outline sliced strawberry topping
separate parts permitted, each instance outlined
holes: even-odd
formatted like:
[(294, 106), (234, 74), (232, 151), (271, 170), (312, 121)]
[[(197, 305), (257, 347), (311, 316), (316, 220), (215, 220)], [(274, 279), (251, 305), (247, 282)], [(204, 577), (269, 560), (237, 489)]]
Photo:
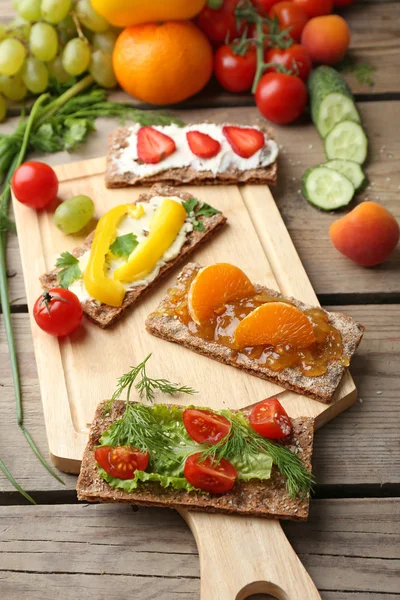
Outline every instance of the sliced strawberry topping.
[(207, 134), (196, 131), (190, 131), (186, 133), (188, 144), (193, 154), (202, 158), (211, 158), (217, 155), (220, 150), (220, 143)]
[(145, 163), (155, 164), (163, 160), (175, 152), (176, 148), (174, 140), (168, 136), (153, 128), (148, 126), (144, 126), (139, 129), (137, 137), (137, 151), (139, 159)]
[(232, 126), (223, 126), (223, 132), (227, 140), (235, 153), (244, 158), (248, 158), (250, 157), (263, 147), (265, 142), (263, 133), (257, 129)]

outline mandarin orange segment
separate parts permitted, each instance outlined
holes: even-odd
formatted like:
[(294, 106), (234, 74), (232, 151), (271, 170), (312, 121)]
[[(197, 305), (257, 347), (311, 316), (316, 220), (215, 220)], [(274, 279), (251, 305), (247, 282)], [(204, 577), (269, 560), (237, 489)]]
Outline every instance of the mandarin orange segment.
[(299, 348), (305, 348), (311, 345), (315, 342), (315, 336), (311, 322), (301, 310), (292, 305), (277, 301), (264, 304), (257, 308), (241, 321), (235, 330), (234, 337), (236, 344), (241, 348), (263, 345), (288, 345)]
[(200, 270), (191, 285), (188, 296), (188, 307), (191, 318), (198, 324), (206, 321), (212, 319), (214, 315), (214, 311), (231, 301), (249, 297), (255, 294), (255, 288), (243, 271), (237, 267), (228, 263), (218, 263), (204, 268)]

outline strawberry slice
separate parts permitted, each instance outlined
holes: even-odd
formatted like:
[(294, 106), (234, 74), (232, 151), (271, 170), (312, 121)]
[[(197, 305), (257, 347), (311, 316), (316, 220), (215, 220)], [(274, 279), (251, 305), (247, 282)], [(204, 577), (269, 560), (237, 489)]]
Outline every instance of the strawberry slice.
[(175, 152), (176, 146), (173, 139), (157, 130), (149, 126), (144, 126), (139, 129), (137, 136), (137, 151), (139, 159), (145, 163), (154, 164), (158, 163)]
[(215, 156), (219, 153), (221, 146), (219, 142), (207, 134), (197, 131), (190, 131), (186, 133), (188, 144), (192, 153), (201, 158), (211, 158)]
[(235, 153), (243, 158), (249, 158), (264, 146), (265, 142), (263, 133), (261, 131), (251, 128), (245, 128), (233, 126), (223, 126), (223, 132), (232, 149)]

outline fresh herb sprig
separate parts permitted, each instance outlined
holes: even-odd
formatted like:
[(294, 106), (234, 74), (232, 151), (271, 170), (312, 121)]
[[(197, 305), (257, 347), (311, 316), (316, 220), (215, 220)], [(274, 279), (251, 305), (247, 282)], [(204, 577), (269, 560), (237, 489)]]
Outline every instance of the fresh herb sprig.
[(110, 250), (113, 255), (118, 257), (125, 258), (129, 256), (132, 252), (138, 245), (137, 236), (132, 233), (130, 233), (117, 237), (111, 245)]
[(335, 67), (338, 71), (352, 74), (356, 77), (357, 81), (361, 84), (365, 84), (371, 87), (374, 85), (374, 74), (377, 68), (369, 63), (361, 62), (357, 62), (356, 58), (350, 54), (346, 54), (345, 58)]
[(189, 216), (191, 220), (194, 229), (204, 232), (205, 231), (205, 227), (203, 222), (198, 220), (199, 216), (210, 217), (221, 212), (204, 202), (200, 202), (197, 198), (193, 197), (184, 202), (183, 200), (182, 204)]
[(79, 260), (67, 251), (65, 251), (57, 258), (55, 266), (61, 270), (57, 273), (59, 284), (62, 287), (68, 289), (73, 282), (74, 281), (82, 276), (82, 273), (79, 267)]

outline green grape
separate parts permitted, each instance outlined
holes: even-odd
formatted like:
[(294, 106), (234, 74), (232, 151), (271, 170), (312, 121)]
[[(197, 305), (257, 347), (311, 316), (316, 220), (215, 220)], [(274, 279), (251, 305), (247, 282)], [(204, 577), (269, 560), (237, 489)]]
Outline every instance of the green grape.
[(41, 17), (41, 0), (20, 0), (18, 4), (17, 10), (20, 16), (24, 19), (31, 22), (39, 20)]
[(107, 20), (103, 17), (96, 13), (91, 4), (90, 0), (79, 0), (76, 5), (76, 14), (80, 22), (88, 29), (95, 32), (104, 32), (109, 28), (109, 24)]
[(27, 88), (22, 80), (21, 75), (22, 74), (18, 73), (16, 75), (9, 77), (4, 75), (0, 76), (0, 91), (9, 99), (15, 101), (20, 101), (25, 97), (27, 93)]
[(86, 71), (89, 65), (91, 56), (90, 48), (88, 44), (79, 38), (74, 38), (67, 43), (62, 54), (62, 64), (66, 72), (73, 76), (79, 75)]
[(6, 102), (4, 96), (3, 97), (0, 93), (0, 122), (3, 121), (6, 116), (7, 112), (7, 107)]
[(63, 68), (61, 55), (58, 55), (57, 57), (47, 64), (48, 68), (50, 74), (54, 77), (61, 83), (65, 83), (72, 77)]
[(15, 39), (9, 38), (0, 42), (0, 73), (4, 75), (11, 76), (17, 73), (21, 68), (24, 62), (26, 54), (25, 48), (21, 42)]
[(73, 19), (71, 15), (66, 15), (68, 16), (58, 23), (57, 27), (59, 39), (61, 44), (64, 45), (71, 39), (77, 36), (77, 31), (76, 26)]
[(21, 72), (22, 79), (28, 90), (34, 94), (42, 93), (47, 88), (48, 82), (48, 71), (44, 63), (33, 57), (29, 57), (25, 62)]
[(12, 21), (8, 24), (6, 32), (6, 37), (17, 38), (21, 41), (28, 43), (31, 29), (31, 23), (22, 18), (23, 17), (18, 16)]
[(62, 202), (56, 209), (53, 217), (53, 221), (57, 228), (67, 235), (79, 232), (90, 222), (94, 215), (94, 204), (91, 198), (85, 195), (79, 195)]
[(40, 60), (47, 62), (51, 60), (56, 56), (58, 48), (58, 40), (56, 30), (48, 23), (39, 22), (32, 25), (29, 42), (30, 48), (33, 55)]
[(116, 33), (110, 30), (103, 33), (95, 33), (92, 40), (93, 48), (96, 50), (102, 50), (108, 54), (112, 54), (117, 37), (118, 37)]
[(41, 5), (41, 11), (43, 19), (49, 22), (49, 23), (56, 24), (63, 20), (68, 14), (71, 8), (72, 3), (71, 0), (42, 0)]
[(0, 41), (6, 38), (7, 36), (7, 30), (5, 25), (1, 25), (0, 23)]
[(115, 86), (117, 82), (114, 74), (111, 55), (101, 50), (96, 50), (92, 55), (89, 71), (96, 82), (101, 86), (105, 88), (111, 88)]

